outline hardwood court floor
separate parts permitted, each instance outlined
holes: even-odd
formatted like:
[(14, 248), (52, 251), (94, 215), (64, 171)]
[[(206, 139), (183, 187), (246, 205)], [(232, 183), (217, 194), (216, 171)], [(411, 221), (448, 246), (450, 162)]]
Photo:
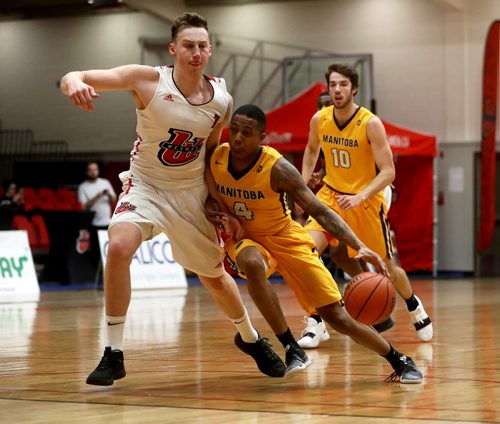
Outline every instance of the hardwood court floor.
[[(11, 304), (0, 303), (0, 423), (249, 423), (431, 423), (500, 422), (500, 281), (492, 279), (468, 279), (464, 280), (413, 281), (414, 286), (435, 323), (435, 339), (430, 343), (418, 343), (403, 304), (399, 299), (395, 312), (396, 326), (384, 335), (399, 349), (411, 356), (425, 374), (425, 385), (411, 386), (383, 382), (392, 370), (384, 360), (352, 342), (346, 337), (336, 334), (320, 348), (309, 352), (313, 362), (309, 368), (289, 381), (268, 378), (258, 372), (253, 362), (233, 345), (234, 328), (217, 309), (205, 289), (199, 285), (186, 289), (135, 293), (128, 317), (125, 338), (127, 377), (108, 388), (85, 385), (85, 377), (96, 365), (102, 354), (103, 334), (101, 327), (103, 308), (102, 292), (45, 292), (38, 303)], [(302, 313), (287, 286), (275, 285), (293, 331), (298, 336), (302, 328)], [(249, 299), (245, 285), (239, 285), (255, 325), (283, 357), (283, 351)]]

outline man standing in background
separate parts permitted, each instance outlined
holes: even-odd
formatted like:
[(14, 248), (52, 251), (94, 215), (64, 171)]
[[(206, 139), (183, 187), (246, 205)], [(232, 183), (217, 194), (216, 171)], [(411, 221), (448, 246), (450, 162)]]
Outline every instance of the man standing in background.
[(78, 186), (78, 200), (84, 211), (95, 212), (91, 222), (90, 241), (90, 247), (92, 264), (97, 270), (99, 262), (99, 253), (98, 230), (107, 230), (111, 218), (112, 206), (116, 201), (116, 194), (109, 180), (99, 177), (99, 167), (97, 162), (93, 161), (87, 164), (86, 175), (87, 179)]

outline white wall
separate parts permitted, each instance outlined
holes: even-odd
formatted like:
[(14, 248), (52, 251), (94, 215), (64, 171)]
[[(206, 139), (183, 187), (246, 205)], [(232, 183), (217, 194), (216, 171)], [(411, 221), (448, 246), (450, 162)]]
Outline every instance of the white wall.
[(36, 140), (67, 140), (72, 151), (103, 151), (130, 150), (135, 136), (135, 110), (131, 95), (127, 93), (105, 93), (96, 102), (96, 113), (90, 113), (74, 108), (57, 87), (57, 82), (67, 71), (112, 67), (124, 64), (140, 62), (140, 46), (137, 39), (141, 36), (164, 36), (169, 33), (170, 27), (158, 19), (142, 13), (127, 13), (75, 18), (30, 20), (7, 22), (0, 22), (0, 118), (3, 128), (33, 128)]

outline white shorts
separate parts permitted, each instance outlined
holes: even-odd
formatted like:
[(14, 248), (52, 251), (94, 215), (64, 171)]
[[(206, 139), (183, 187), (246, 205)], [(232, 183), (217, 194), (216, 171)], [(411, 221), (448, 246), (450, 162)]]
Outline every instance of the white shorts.
[(183, 267), (202, 276), (213, 277), (219, 277), (224, 273), (223, 260), (223, 250), (218, 240), (215, 228), (206, 218), (204, 210), (205, 201), (208, 194), (208, 190), (205, 184), (186, 190), (163, 192), (155, 189), (136, 178), (130, 179), (129, 171), (120, 173), (120, 178), (124, 184), (124, 191), (120, 197), (112, 217), (109, 227), (123, 222), (136, 224), (141, 232), (143, 241), (151, 239), (161, 232), (165, 233), (171, 244), (173, 259)]

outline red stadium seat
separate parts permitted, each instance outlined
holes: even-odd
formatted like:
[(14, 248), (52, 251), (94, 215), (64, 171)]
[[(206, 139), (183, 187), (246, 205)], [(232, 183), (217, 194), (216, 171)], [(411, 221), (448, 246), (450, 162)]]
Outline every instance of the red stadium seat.
[(48, 201), (53, 204), (57, 203), (57, 198), (56, 194), (52, 188), (46, 187), (42, 187), (38, 189), (38, 196), (41, 201)]
[(24, 198), (24, 207), (26, 212), (28, 212), (39, 207), (39, 199), (35, 189), (34, 189), (30, 187), (25, 187), (23, 188)]
[(39, 243), (37, 233), (34, 228), (33, 224), (29, 221), (27, 217), (23, 215), (15, 215), (13, 219), (12, 224), (13, 229), (19, 230), (23, 230), (27, 231), (28, 235), (29, 244), (32, 249), (37, 249)]
[(58, 209), (65, 210), (63, 207), (66, 208), (70, 204), (69, 210), (77, 210), (77, 211), (82, 209), (80, 204), (78, 201), (77, 196), (75, 192), (65, 187), (61, 187), (57, 190), (58, 204), (59, 205)]
[(31, 221), (35, 230), (37, 237), (38, 244), (37, 248), (41, 250), (49, 250), (50, 246), (50, 242), (49, 235), (43, 216), (38, 214), (32, 216)]

